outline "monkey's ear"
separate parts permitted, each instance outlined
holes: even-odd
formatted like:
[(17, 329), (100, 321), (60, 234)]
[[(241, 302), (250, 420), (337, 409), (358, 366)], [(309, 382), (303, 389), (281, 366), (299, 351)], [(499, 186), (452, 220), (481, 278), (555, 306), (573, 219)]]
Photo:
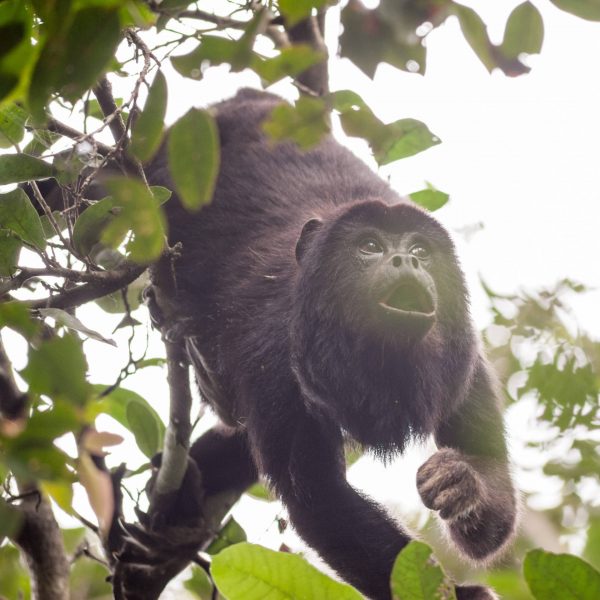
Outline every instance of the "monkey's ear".
[(295, 250), (296, 261), (300, 264), (306, 250), (311, 242), (313, 235), (322, 225), (322, 221), (317, 218), (312, 218), (305, 223), (298, 239)]

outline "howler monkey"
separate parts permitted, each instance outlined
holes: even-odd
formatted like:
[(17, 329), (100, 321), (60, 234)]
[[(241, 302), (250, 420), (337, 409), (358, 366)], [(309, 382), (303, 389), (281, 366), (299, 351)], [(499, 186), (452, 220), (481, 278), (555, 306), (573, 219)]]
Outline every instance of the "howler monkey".
[[(170, 243), (181, 242), (182, 251), (174, 266), (178, 295), (175, 301), (184, 331), (185, 344), (203, 396), (225, 424), (203, 435), (190, 450), (210, 491), (249, 486), (259, 473), (265, 475), (285, 504), (295, 529), (341, 576), (372, 599), (389, 599), (389, 578), (394, 559), (411, 538), (379, 505), (352, 488), (346, 481), (343, 447), (346, 436), (385, 458), (401, 452), (409, 440), (433, 435), (439, 450), (418, 469), (417, 486), (425, 506), (438, 511), (457, 547), (470, 559), (487, 560), (508, 542), (515, 528), (515, 495), (509, 473), (499, 397), (469, 316), (465, 283), (448, 233), (433, 217), (398, 195), (358, 159), (328, 136), (313, 150), (302, 152), (291, 143), (272, 144), (261, 131), (261, 123), (281, 98), (262, 92), (246, 90), (215, 107), (222, 148), (221, 168), (213, 202), (194, 215), (187, 212), (175, 201), (169, 202)], [(154, 183), (170, 184), (162, 155), (147, 169)], [(483, 600), (494, 596), (483, 587), (457, 587), (458, 598)]]

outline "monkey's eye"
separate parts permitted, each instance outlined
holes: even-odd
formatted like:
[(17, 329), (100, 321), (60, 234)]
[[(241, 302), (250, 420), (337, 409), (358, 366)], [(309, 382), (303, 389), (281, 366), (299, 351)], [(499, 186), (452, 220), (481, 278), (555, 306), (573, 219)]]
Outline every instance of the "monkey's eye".
[(420, 244), (416, 244), (409, 249), (409, 254), (416, 257), (421, 260), (426, 259), (430, 257), (430, 252), (428, 248)]
[(383, 253), (383, 248), (381, 244), (377, 240), (373, 238), (366, 238), (360, 242), (359, 247), (359, 251), (363, 254), (369, 255), (374, 254), (378, 254)]

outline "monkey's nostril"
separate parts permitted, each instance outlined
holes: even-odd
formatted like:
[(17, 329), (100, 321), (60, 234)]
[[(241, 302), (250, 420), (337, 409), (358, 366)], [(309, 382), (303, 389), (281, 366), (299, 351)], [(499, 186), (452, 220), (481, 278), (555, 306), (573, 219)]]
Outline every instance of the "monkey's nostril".
[(411, 258), (412, 266), (414, 269), (418, 269), (419, 267), (419, 262), (417, 258), (413, 256)]
[(398, 267), (402, 266), (403, 261), (401, 256), (394, 256), (392, 260), (392, 263), (394, 267)]

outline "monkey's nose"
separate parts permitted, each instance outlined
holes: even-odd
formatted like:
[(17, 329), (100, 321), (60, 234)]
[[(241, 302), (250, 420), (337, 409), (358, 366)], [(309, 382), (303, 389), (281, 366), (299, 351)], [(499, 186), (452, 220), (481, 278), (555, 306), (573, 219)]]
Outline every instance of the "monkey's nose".
[(418, 269), (420, 265), (418, 260), (415, 256), (409, 255), (396, 255), (392, 257), (391, 262), (394, 267), (399, 268), (403, 266), (410, 267), (414, 269)]

